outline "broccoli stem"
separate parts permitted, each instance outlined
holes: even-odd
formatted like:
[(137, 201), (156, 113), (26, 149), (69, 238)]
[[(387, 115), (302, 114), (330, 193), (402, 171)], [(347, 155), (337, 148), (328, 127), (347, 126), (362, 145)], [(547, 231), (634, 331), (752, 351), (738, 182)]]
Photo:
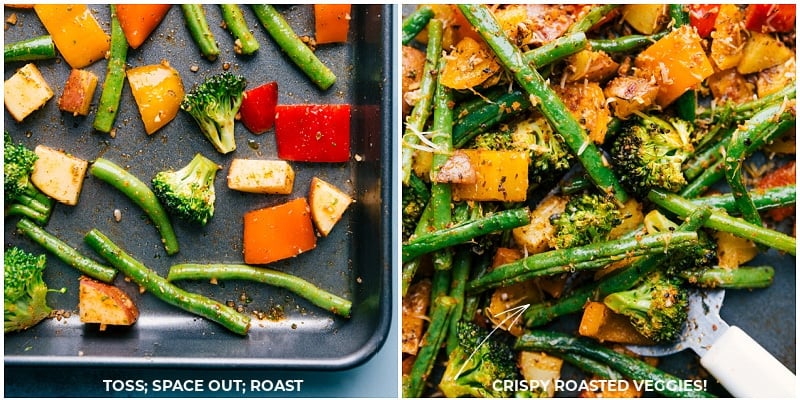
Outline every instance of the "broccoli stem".
[(54, 200), (43, 193), (29, 181), (23, 193), (6, 200), (4, 210), (5, 216), (16, 215), (28, 218), (40, 225), (45, 225), (48, 221), (52, 212)]
[(516, 80), (529, 94), (556, 132), (562, 136), (565, 142), (580, 161), (596, 186), (604, 193), (612, 195), (620, 205), (627, 201), (628, 195), (624, 190), (616, 177), (608, 166), (601, 152), (589, 138), (587, 134), (559, 97), (537, 71), (524, 61), (520, 50), (508, 38), (486, 5), (474, 5), (458, 4), (459, 8), (467, 19), (493, 50), (502, 64), (514, 75)]
[(627, 35), (612, 39), (589, 39), (588, 42), (590, 48), (594, 51), (603, 51), (607, 53), (624, 53), (636, 50), (648, 46), (652, 44), (667, 34), (670, 31), (665, 31), (649, 35)]
[(250, 55), (256, 52), (260, 47), (258, 42), (249, 28), (245, 20), (241, 9), (237, 4), (220, 4), (223, 19), (227, 28), (232, 34), (238, 43), (233, 47), (236, 54)]
[(155, 225), (160, 233), (164, 247), (168, 255), (175, 255), (179, 250), (179, 244), (168, 215), (150, 188), (144, 183), (126, 170), (109, 160), (100, 157), (91, 164), (90, 174), (111, 185), (123, 193), (143, 210)]
[(446, 334), (449, 321), (449, 316), (456, 305), (456, 300), (448, 296), (441, 296), (435, 299), (435, 305), (434, 310), (431, 315), (431, 322), (425, 334), (413, 365), (409, 374), (403, 377), (403, 397), (408, 398), (417, 398), (421, 396), (424, 389), (425, 383), (433, 368), (436, 358)]
[(421, 5), (404, 19), (402, 25), (402, 44), (407, 45), (427, 26), (429, 22), (434, 16), (434, 12), (429, 5)]
[(84, 238), (87, 244), (111, 264), (143, 288), (161, 300), (167, 303), (220, 324), (235, 333), (242, 335), (248, 334), (251, 318), (226, 305), (201, 295), (188, 292), (172, 284), (119, 247), (97, 229), (91, 229)]
[(726, 268), (720, 267), (708, 268), (695, 271), (691, 270), (681, 271), (679, 275), (689, 283), (703, 288), (712, 289), (755, 289), (768, 287), (772, 284), (775, 272), (773, 267), (769, 266), (740, 266), (737, 268)]
[(25, 205), (23, 204), (16, 203), (5, 206), (5, 216), (15, 215), (27, 218), (33, 221), (39, 225), (44, 225), (49, 221), (50, 214), (41, 212), (31, 207)]
[[(720, 210), (713, 210), (708, 220), (704, 223), (705, 227), (723, 232), (727, 232), (745, 239), (795, 255), (796, 251), (796, 239), (783, 233), (767, 228), (749, 223), (741, 218), (733, 217)], [(653, 188), (648, 194), (648, 199), (656, 205), (671, 212), (679, 217), (684, 218), (699, 207), (689, 200), (678, 195)]]
[(49, 251), (66, 264), (89, 276), (104, 282), (110, 283), (114, 280), (117, 274), (117, 270), (108, 266), (99, 263), (85, 256), (59, 238), (24, 217), (16, 225), (19, 230), (32, 240)]
[(597, 269), (613, 261), (639, 255), (663, 253), (669, 249), (677, 249), (697, 244), (697, 232), (669, 232), (643, 235), (639, 237), (618, 239), (581, 246), (552, 250), (531, 255), (514, 262), (497, 267), (480, 277), (469, 282), (467, 290), (472, 293), (507, 285), (538, 277), (558, 275), (563, 273)]
[[(762, 189), (756, 189), (750, 190), (748, 194), (758, 211), (763, 211), (796, 204), (796, 184)], [(691, 200), (696, 206), (706, 206), (723, 209), (728, 213), (734, 215), (738, 210), (732, 194), (726, 193), (727, 194), (712, 195), (700, 197)]]
[(232, 280), (236, 279), (253, 281), (287, 289), (314, 304), (335, 314), (347, 318), (351, 316), (352, 302), (328, 292), (301, 278), (287, 273), (266, 268), (262, 268), (239, 264), (202, 264), (186, 263), (173, 265), (168, 272), (167, 281), (186, 280), (200, 280), (204, 279), (213, 280)]
[(417, 257), (434, 251), (466, 242), (476, 237), (502, 230), (512, 229), (529, 223), (530, 219), (528, 208), (518, 208), (498, 212), (481, 218), (472, 220), (426, 234), (414, 237), (402, 246), (402, 259), (404, 263)]
[(205, 12), (201, 4), (181, 4), (181, 8), (186, 25), (195, 43), (203, 56), (210, 61), (215, 61), (220, 54), (220, 50), (214, 36), (209, 27)]
[(335, 83), (336, 77), (332, 71), (320, 61), (307, 45), (300, 39), (283, 17), (272, 5), (258, 4), (253, 4), (251, 6), (258, 19), (270, 35), (281, 48), (298, 67), (322, 90), (326, 90)]
[(403, 184), (408, 185), (412, 169), (415, 146), (419, 144), (420, 139), (417, 135), (424, 131), (425, 125), (432, 110), (433, 98), (436, 87), (436, 80), (440, 55), (442, 51), (442, 40), (443, 24), (441, 20), (431, 19), (428, 26), (428, 42), (425, 61), (419, 91), (419, 98), (406, 121), (406, 125), (402, 139), (402, 154), (401, 163)]
[(544, 331), (528, 331), (515, 342), (515, 350), (534, 351), (539, 351), (576, 354), (590, 358), (607, 365), (633, 380), (649, 381), (655, 383), (654, 387), (658, 389), (661, 394), (667, 397), (714, 397), (705, 391), (694, 390), (686, 385), (682, 384), (682, 380), (650, 365), (643, 361), (619, 352), (584, 338), (577, 338), (563, 333)]
[(620, 5), (615, 4), (609, 5), (598, 5), (594, 6), (582, 17), (570, 26), (567, 31), (567, 34), (579, 32), (586, 32), (603, 19), (603, 18)]
[(129, 45), (119, 22), (116, 11), (116, 8), (114, 4), (110, 5), (111, 15), (111, 42), (106, 74), (93, 126), (95, 130), (105, 133), (111, 133), (119, 108), (122, 90), (125, 82), (127, 53)]
[(55, 58), (56, 54), (55, 46), (51, 35), (44, 35), (22, 40), (17, 42), (4, 44), (4, 63), (41, 60)]
[[(652, 272), (667, 259), (667, 255), (657, 253), (644, 256), (636, 260), (631, 264), (618, 272), (603, 279), (582, 286), (552, 302), (545, 302), (531, 305), (523, 316), (526, 326), (531, 327), (543, 325), (558, 317), (580, 311), (588, 300), (601, 298), (608, 294), (631, 289), (644, 277)], [(696, 232), (710, 216), (712, 210), (708, 207), (698, 207), (696, 211), (692, 212), (677, 229), (678, 232)]]

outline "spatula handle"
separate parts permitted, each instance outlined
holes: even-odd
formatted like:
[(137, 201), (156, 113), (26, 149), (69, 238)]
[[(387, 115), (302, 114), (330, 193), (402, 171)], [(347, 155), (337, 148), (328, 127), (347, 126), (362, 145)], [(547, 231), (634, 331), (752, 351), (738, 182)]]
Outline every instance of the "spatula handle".
[(796, 389), (796, 376), (740, 328), (731, 325), (700, 360), (701, 365), (705, 368), (735, 397), (759, 398), (795, 397)]

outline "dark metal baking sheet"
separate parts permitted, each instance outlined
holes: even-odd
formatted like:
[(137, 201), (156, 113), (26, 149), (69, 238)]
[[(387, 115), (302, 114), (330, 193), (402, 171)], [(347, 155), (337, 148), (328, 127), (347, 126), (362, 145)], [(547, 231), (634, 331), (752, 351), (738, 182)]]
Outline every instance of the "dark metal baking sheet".
[[(73, 312), (69, 317), (47, 320), (27, 331), (5, 335), (5, 365), (226, 366), (338, 369), (353, 367), (370, 358), (385, 342), (392, 316), (391, 267), (392, 78), (392, 6), (383, 5), (354, 5), (348, 44), (319, 45), (315, 52), (339, 78), (328, 91), (318, 90), (278, 48), (246, 5), (244, 15), (262, 48), (252, 57), (235, 56), (231, 35), (221, 27), (220, 7), (204, 4), (210, 26), (223, 53), (214, 63), (204, 60), (185, 28), (180, 6), (174, 5), (152, 36), (140, 48), (128, 52), (128, 67), (158, 63), (164, 58), (177, 69), (187, 90), (206, 76), (223, 71), (224, 65), (247, 78), (249, 88), (268, 81), (278, 81), (280, 103), (351, 103), (351, 161), (339, 164), (292, 163), (297, 175), (292, 195), (254, 195), (227, 190), (225, 178), (231, 158), (277, 159), (273, 131), (254, 136), (239, 122), (236, 126), (237, 151), (227, 155), (217, 153), (185, 112), (152, 136), (146, 136), (127, 82), (124, 89), (114, 138), (91, 130), (94, 112), (88, 117), (75, 117), (58, 111), (57, 102), (70, 68), (61, 58), (36, 62), (56, 96), (21, 123), (16, 123), (6, 111), (3, 127), (30, 147), (43, 144), (64, 150), (88, 161), (103, 156), (125, 167), (147, 183), (158, 170), (183, 166), (199, 151), (223, 166), (216, 180), (216, 214), (202, 230), (177, 221), (174, 226), (182, 248), (176, 256), (166, 256), (155, 228), (135, 205), (110, 186), (87, 174), (78, 206), (56, 205), (47, 229), (86, 254), (99, 259), (83, 242), (84, 233), (95, 227), (164, 277), (170, 265), (181, 262), (241, 262), (242, 216), (248, 211), (307, 195), (311, 176), (318, 176), (348, 191), (357, 200), (328, 237), (319, 237), (316, 250), (268, 266), (300, 276), (354, 303), (350, 320), (337, 317), (284, 290), (254, 283), (227, 281), (215, 286), (207, 282), (177, 282), (185, 289), (244, 306), (247, 313), (281, 306), (287, 317), (279, 321), (254, 319), (249, 334), (244, 337), (229, 332), (221, 326), (168, 305), (148, 294), (139, 294), (136, 285), (118, 277), (115, 283), (133, 297), (142, 312), (136, 325), (99, 332), (97, 326), (81, 324), (77, 315), (78, 273), (50, 255), (45, 278), (51, 288), (67, 287), (67, 293), (47, 296), (54, 308)], [(33, 11), (4, 8), (4, 19), (16, 13), (17, 23), (5, 25), (4, 40), (9, 42), (46, 33)], [(313, 35), (313, 10), (311, 5), (276, 6), (300, 35)], [(15, 231), (16, 218), (5, 220), (4, 243), (39, 252), (45, 251)], [(106, 31), (111, 32), (108, 5), (89, 5)], [(104, 80), (106, 62), (102, 60), (87, 68)], [(4, 80), (9, 78), (22, 63), (5, 64)], [(121, 209), (122, 219), (116, 223), (112, 212)], [(92, 107), (98, 106), (99, 86)]]

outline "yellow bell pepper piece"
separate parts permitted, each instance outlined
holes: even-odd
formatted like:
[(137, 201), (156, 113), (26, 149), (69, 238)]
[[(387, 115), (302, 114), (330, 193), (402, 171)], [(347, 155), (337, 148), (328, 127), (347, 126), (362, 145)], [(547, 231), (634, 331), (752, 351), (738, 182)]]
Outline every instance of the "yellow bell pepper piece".
[(52, 38), (58, 50), (68, 64), (75, 69), (83, 68), (99, 60), (104, 58), (110, 47), (110, 36), (104, 31), (85, 4), (36, 4), (33, 9)]
[(184, 96), (184, 89), (179, 73), (164, 60), (160, 64), (148, 65), (132, 68), (127, 71), (127, 78), (147, 133), (152, 134), (175, 118), (179, 110), (180, 104)]

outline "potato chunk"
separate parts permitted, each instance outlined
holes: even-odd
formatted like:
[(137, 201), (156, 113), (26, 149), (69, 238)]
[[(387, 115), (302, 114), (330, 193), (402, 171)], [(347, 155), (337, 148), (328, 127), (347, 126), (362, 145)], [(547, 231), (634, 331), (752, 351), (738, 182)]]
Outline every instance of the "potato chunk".
[(39, 70), (32, 62), (22, 67), (4, 83), (4, 102), (7, 109), (11, 115), (17, 122), (21, 122), (30, 114), (44, 106), (48, 100), (52, 98), (54, 94), (52, 90), (41, 74)]
[(88, 165), (87, 161), (43, 145), (38, 145), (34, 150), (39, 157), (34, 164), (31, 180), (34, 185), (45, 194), (62, 203), (73, 206), (77, 204), (82, 188), (85, 175)]
[(317, 177), (313, 177), (311, 182), (309, 194), (309, 200), (311, 211), (312, 221), (322, 236), (327, 236), (340, 219), (353, 200), (349, 195), (345, 193), (335, 186)]
[(295, 174), (291, 166), (288, 162), (280, 160), (264, 160), (234, 159), (231, 164), (227, 178), (228, 187), (231, 189), (250, 193), (273, 194), (289, 194), (292, 192)]
[(115, 286), (100, 282), (84, 276), (80, 278), (79, 289), (79, 311), (81, 323), (100, 323), (100, 331), (104, 331), (108, 325), (121, 325), (125, 326), (134, 324), (138, 319), (139, 311), (136, 305), (125, 292)]
[(73, 69), (70, 73), (61, 96), (59, 99), (58, 106), (61, 111), (70, 113), (75, 116), (80, 115), (84, 116), (88, 115), (93, 97), (98, 81), (98, 77), (89, 70)]

